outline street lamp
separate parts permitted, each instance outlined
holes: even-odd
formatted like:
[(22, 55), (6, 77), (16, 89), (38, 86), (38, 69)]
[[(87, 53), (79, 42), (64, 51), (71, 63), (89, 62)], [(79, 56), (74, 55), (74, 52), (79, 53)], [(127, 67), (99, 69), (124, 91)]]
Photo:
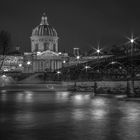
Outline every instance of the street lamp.
[(19, 64), (19, 67), (22, 67), (22, 64)]
[(28, 69), (28, 73), (29, 71), (30, 68), (28, 67), (31, 65), (31, 61), (27, 61)]
[(58, 76), (60, 74), (62, 73), (59, 71), (57, 71)]
[(59, 80), (59, 76), (61, 73), (62, 72), (58, 70), (56, 73), (58, 77), (58, 81)]
[(31, 61), (27, 61), (27, 65), (30, 65), (31, 63)]
[(63, 64), (67, 63), (66, 62), (66, 60), (63, 60)]
[(98, 69), (97, 68), (98, 74), (100, 72), (99, 68), (99, 64), (100, 54), (102, 49), (100, 48), (99, 43), (97, 48), (95, 48), (95, 50), (97, 54), (97, 67)]
[(76, 56), (76, 58), (79, 62), (80, 57), (81, 56)]
[(87, 73), (87, 70), (91, 68), (91, 67), (86, 65), (84, 68), (84, 70), (85, 68)]
[(88, 69), (92, 68), (91, 67), (87, 65), (83, 68), (86, 70), (87, 81), (88, 79), (88, 74), (87, 73)]
[[(135, 96), (134, 87), (134, 74), (135, 76), (134, 69), (133, 58), (134, 60), (133, 56), (134, 58), (134, 53), (133, 55), (134, 51), (134, 44), (137, 42), (135, 42), (137, 38), (134, 38), (133, 35), (132, 33), (131, 38), (128, 38), (129, 42), (128, 43), (130, 44), (131, 48), (131, 58), (130, 56), (131, 64), (131, 72), (130, 76), (131, 82), (130, 80), (128, 84), (128, 75), (127, 76), (127, 90), (130, 90), (126, 92), (129, 92), (130, 96)], [(128, 72), (126, 73), (128, 74)]]

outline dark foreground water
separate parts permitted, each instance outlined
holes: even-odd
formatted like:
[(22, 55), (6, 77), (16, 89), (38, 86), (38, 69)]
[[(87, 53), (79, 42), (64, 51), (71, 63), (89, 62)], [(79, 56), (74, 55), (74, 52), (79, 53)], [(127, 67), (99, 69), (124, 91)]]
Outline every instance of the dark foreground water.
[(13, 93), (7, 93), (3, 91), (0, 95), (0, 140), (140, 140), (140, 103), (131, 101), (121, 101), (114, 98), (100, 97), (90, 98), (90, 95), (80, 95), (82, 94), (75, 95), (71, 95), (67, 92), (49, 93), (36, 93), (28, 91)]

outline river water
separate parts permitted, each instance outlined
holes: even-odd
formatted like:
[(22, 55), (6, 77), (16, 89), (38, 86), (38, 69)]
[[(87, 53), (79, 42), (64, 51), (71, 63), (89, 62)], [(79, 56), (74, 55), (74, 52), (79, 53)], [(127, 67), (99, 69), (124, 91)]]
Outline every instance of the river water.
[(97, 97), (91, 98), (89, 94), (85, 95), (80, 94), (74, 95), (68, 92), (57, 92), (53, 93), (43, 92), (33, 92), (29, 91), (19, 92), (16, 93), (3, 91), (0, 95), (0, 140), (110, 140), (140, 140), (140, 102), (128, 101), (119, 100), (111, 97), (95, 96)]

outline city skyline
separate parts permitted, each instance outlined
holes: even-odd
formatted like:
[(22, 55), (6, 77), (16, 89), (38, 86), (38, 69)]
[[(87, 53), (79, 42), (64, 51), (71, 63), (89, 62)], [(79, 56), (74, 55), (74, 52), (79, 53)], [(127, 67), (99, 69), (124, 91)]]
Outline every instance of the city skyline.
[(135, 36), (140, 36), (140, 27), (139, 29), (140, 22), (139, 15), (140, 17), (139, 2), (135, 0), (133, 3), (129, 1), (125, 2), (113, 0), (113, 1), (109, 0), (105, 1), (85, 1), (87, 2), (81, 1), (82, 2), (77, 1), (75, 2), (71, 1), (66, 3), (65, 1), (57, 2), (59, 1), (44, 1), (46, 0), (38, 1), (32, 1), (34, 0), (26, 1), (20, 0), (20, 2), (16, 0), (11, 1), (5, 0), (6, 1), (1, 0), (0, 13), (1, 20), (0, 29), (9, 31), (11, 34), (13, 46), (19, 45), (23, 51), (30, 51), (30, 45), (31, 47), (30, 39), (31, 33), (33, 28), (40, 24), (41, 16), (45, 11), (48, 18), (49, 24), (53, 26), (56, 30), (58, 34), (59, 40), (59, 50), (61, 51), (65, 50), (67, 52), (73, 51), (72, 48), (77, 47), (84, 51), (91, 48), (92, 44), (95, 48), (99, 40), (101, 42), (101, 46), (108, 47), (112, 46), (114, 44), (118, 44), (126, 42), (125, 36), (130, 36), (132, 32)]

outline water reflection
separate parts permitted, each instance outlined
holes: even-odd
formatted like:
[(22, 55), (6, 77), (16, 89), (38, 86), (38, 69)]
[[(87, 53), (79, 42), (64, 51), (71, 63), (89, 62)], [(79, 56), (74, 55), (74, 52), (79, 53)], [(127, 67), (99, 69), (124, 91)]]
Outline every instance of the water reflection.
[(29, 130), (29, 128), (34, 126), (35, 122), (35, 117), (33, 113), (34, 112), (19, 112), (14, 116), (15, 120), (16, 124), (15, 123), (16, 127), (23, 129), (28, 128)]
[(83, 109), (74, 109), (72, 113), (72, 116), (74, 120), (82, 120), (86, 119), (85, 112)]
[(105, 116), (107, 113), (108, 112), (103, 109), (93, 109), (95, 110), (91, 110), (92, 118), (94, 120), (101, 120), (105, 119)]
[(72, 97), (72, 102), (76, 105), (83, 105), (88, 102), (89, 99), (90, 101), (90, 95), (78, 94), (74, 95)]
[(33, 92), (29, 91), (25, 91), (25, 101), (31, 103), (29, 102), (33, 102)]
[(17, 93), (16, 97), (16, 101), (20, 102), (23, 101), (23, 100), (24, 96), (23, 98), (24, 94), (22, 93)]
[(1, 100), (4, 102), (8, 101), (7, 100), (7, 94), (6, 93), (2, 93), (1, 96)]
[(1, 90), (1, 93), (6, 93), (8, 91), (4, 90)]
[(72, 94), (68, 92), (57, 92), (45, 93), (47, 92), (40, 93), (28, 91), (22, 91), (24, 92), (12, 93), (7, 93), (0, 94), (0, 124), (2, 129), (0, 129), (0, 133), (5, 133), (5, 139), (16, 139), (18, 136), (18, 139), (30, 139), (30, 138), (35, 140), (40, 139), (65, 139), (69, 138), (71, 139), (75, 139), (104, 140), (110, 139), (123, 140), (139, 140), (140, 138), (139, 129), (140, 131), (140, 103), (122, 101), (111, 98), (97, 96), (91, 99), (89, 94), (81, 94), (83, 93)]
[(106, 102), (105, 104), (105, 98), (101, 98), (97, 97), (96, 99), (95, 97), (92, 101), (92, 105), (97, 107), (98, 106), (105, 106)]
[(56, 101), (61, 102), (66, 102), (68, 100), (69, 96), (70, 93), (68, 92), (56, 92)]
[(30, 103), (33, 102), (33, 92), (31, 91), (26, 91), (22, 92), (18, 92), (16, 95), (16, 101), (19, 102), (26, 102)]
[(138, 138), (136, 139), (139, 139), (140, 137), (139, 131), (140, 129), (140, 108), (139, 103), (132, 102), (128, 102), (123, 105), (125, 106), (121, 106), (121, 110), (123, 114), (122, 118), (120, 119), (119, 126), (121, 130), (120, 134), (121, 133), (123, 136), (124, 134), (124, 139), (130, 140)]

